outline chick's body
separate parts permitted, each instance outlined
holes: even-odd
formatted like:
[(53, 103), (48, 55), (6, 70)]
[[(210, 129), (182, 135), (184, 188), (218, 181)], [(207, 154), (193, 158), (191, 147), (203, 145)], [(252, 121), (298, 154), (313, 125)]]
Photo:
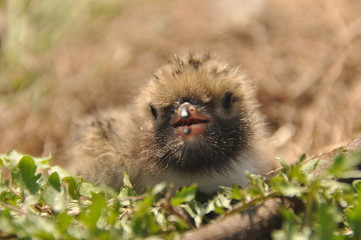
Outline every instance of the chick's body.
[(145, 87), (140, 91), (133, 104), (126, 108), (113, 110), (101, 113), (76, 129), (70, 142), (69, 155), (73, 162), (68, 166), (74, 173), (82, 175), (86, 180), (118, 188), (122, 185), (123, 171), (128, 172), (135, 187), (139, 190), (163, 181), (174, 183), (176, 187), (196, 183), (201, 191), (208, 193), (215, 192), (219, 186), (230, 186), (234, 183), (244, 187), (247, 183), (245, 171), (262, 175), (276, 166), (275, 161), (269, 154), (263, 119), (258, 110), (253, 90), (243, 72), (204, 55), (190, 55), (180, 58), (176, 57), (169, 63), (155, 72)]

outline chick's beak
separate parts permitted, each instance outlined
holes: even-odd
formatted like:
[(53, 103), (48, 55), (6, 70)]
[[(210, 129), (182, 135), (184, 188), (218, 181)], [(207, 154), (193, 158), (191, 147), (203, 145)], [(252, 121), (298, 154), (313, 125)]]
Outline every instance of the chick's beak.
[(181, 104), (177, 110), (176, 114), (174, 116), (171, 120), (171, 125), (175, 130), (175, 132), (183, 138), (195, 136), (199, 135), (203, 133), (205, 128), (211, 121), (209, 117), (202, 113), (198, 111), (198, 110), (195, 106), (188, 102), (184, 102), (186, 103)]
[(184, 120), (190, 117), (192, 116), (190, 115), (197, 113), (197, 109), (191, 104), (187, 102), (186, 102), (182, 104), (181, 105), (178, 109), (177, 114)]

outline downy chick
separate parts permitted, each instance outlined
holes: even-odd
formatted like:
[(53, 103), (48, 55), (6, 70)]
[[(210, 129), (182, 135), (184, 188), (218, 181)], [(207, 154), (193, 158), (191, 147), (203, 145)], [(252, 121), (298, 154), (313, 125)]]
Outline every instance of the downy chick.
[(87, 123), (81, 124), (75, 129), (68, 146), (68, 158), (72, 161), (68, 168), (74, 173), (83, 176), (86, 180), (99, 184), (105, 184), (117, 189), (122, 185), (123, 172), (128, 172), (137, 191), (164, 181), (174, 184), (176, 188), (197, 182), (200, 191), (213, 194), (221, 186), (230, 186), (234, 183), (244, 187), (247, 183), (245, 171), (257, 174), (264, 174), (276, 167), (276, 160), (270, 156), (263, 118), (259, 112), (253, 89), (244, 73), (240, 70), (229, 66), (205, 55), (196, 55), (190, 54), (183, 57), (174, 57), (169, 63), (157, 70), (135, 98), (134, 102), (126, 108), (109, 110), (91, 118)]

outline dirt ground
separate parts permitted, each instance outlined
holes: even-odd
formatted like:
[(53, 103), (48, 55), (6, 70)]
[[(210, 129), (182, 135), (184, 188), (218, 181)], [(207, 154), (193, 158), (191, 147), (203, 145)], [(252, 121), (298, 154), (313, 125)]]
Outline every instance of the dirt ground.
[[(361, 132), (361, 1), (357, 0), (299, 0), (295, 1), (279, 0), (209, 0), (205, 1), (175, 0), (169, 1), (157, 0), (126, 3), (109, 18), (92, 20), (81, 25), (83, 29), (60, 41), (43, 54), (21, 52), (20, 65), (5, 64), (4, 55), (0, 56), (0, 108), (0, 153), (15, 149), (22, 152), (38, 156), (56, 152), (69, 131), (72, 120), (98, 110), (128, 104), (154, 69), (160, 66), (175, 54), (183, 54), (189, 52), (207, 52), (235, 66), (242, 65), (257, 88), (262, 111), (266, 116), (278, 155), (293, 162), (301, 153), (316, 154), (346, 142)], [(11, 32), (7, 29), (11, 20), (7, 8), (0, 10), (0, 36), (2, 43)]]

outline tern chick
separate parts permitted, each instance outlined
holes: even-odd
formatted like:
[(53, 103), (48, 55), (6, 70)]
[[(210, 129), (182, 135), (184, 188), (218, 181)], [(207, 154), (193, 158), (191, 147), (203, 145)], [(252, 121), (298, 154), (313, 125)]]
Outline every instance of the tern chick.
[(95, 183), (108, 185), (118, 189), (122, 184), (123, 172), (128, 172), (133, 183), (138, 191), (163, 181), (173, 184), (177, 187), (197, 183), (201, 192), (213, 193), (221, 186), (230, 186), (234, 183), (244, 187), (247, 183), (246, 172), (258, 174), (264, 174), (276, 167), (276, 161), (271, 155), (263, 117), (259, 112), (254, 90), (244, 72), (238, 68), (234, 68), (207, 55), (197, 55), (189, 54), (182, 57), (175, 57), (167, 64), (156, 71), (135, 97), (133, 103), (125, 108), (116, 108), (99, 113), (78, 126), (74, 131), (68, 145), (68, 157), (71, 161), (68, 167), (73, 172), (82, 176), (87, 180)]

